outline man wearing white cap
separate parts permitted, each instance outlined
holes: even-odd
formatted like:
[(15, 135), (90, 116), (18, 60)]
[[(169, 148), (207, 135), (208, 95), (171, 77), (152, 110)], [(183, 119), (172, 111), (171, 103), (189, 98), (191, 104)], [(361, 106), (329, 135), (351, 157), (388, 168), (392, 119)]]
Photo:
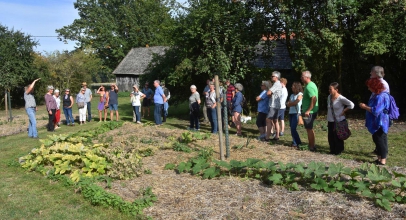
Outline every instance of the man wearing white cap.
[(54, 93), (53, 98), (55, 99), (57, 107), (56, 110), (55, 117), (53, 122), (54, 122), (55, 129), (59, 129), (60, 127), (59, 128), (60, 116), (60, 102), (61, 104), (60, 96), (60, 92), (57, 88), (55, 91), (54, 89)]

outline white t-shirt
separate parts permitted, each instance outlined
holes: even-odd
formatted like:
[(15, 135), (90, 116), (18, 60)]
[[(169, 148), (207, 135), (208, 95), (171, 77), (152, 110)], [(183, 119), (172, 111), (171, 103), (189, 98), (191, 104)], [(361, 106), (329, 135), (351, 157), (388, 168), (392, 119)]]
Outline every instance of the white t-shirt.
[(282, 85), (279, 80), (275, 82), (274, 82), (273, 86), (268, 90), (271, 90), (272, 92), (272, 94), (270, 98), (269, 99), (269, 104), (270, 108), (274, 108), (279, 109), (281, 108), (281, 99), (280, 101), (282, 94)]
[(141, 96), (145, 95), (141, 92), (140, 91), (136, 92), (135, 93), (134, 91), (130, 93), (134, 96), (131, 96), (131, 100), (132, 106), (141, 106), (141, 101), (140, 103)]
[[(301, 111), (302, 100), (300, 100), (296, 106), (291, 106), (289, 109), (289, 114), (295, 114), (299, 113), (300, 115)], [(302, 95), (303, 97), (303, 93), (301, 92), (299, 92), (299, 93), (295, 95), (296, 94), (291, 94), (290, 98), (290, 102), (292, 102), (296, 101), (299, 95)]]
[(280, 105), (281, 105), (280, 109), (286, 109), (286, 101), (288, 96), (288, 92), (286, 87), (283, 87), (282, 90), (282, 95), (280, 99)]

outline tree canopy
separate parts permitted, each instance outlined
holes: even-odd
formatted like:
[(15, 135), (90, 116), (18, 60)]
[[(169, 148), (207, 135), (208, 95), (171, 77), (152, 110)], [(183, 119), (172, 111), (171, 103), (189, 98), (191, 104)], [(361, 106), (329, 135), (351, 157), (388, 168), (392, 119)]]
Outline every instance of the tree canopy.
[(0, 91), (5, 89), (10, 90), (14, 89), (19, 86), (23, 85), (29, 81), (35, 78), (37, 73), (33, 67), (33, 63), (34, 57), (31, 55), (34, 53), (34, 49), (39, 43), (31, 39), (31, 36), (24, 33), (20, 31), (16, 31), (13, 29), (9, 30), (6, 26), (0, 25)]
[(174, 3), (169, 0), (107, 0), (103, 1), (93, 0), (77, 0), (74, 4), (75, 9), (79, 11), (80, 18), (74, 20), (72, 24), (56, 30), (61, 40), (69, 40), (78, 41), (79, 48), (83, 49), (89, 47), (94, 48), (106, 67), (113, 70), (118, 64), (133, 47), (141, 47), (159, 45), (167, 45), (169, 41), (168, 34), (174, 21), (170, 13), (170, 9), (168, 5)]

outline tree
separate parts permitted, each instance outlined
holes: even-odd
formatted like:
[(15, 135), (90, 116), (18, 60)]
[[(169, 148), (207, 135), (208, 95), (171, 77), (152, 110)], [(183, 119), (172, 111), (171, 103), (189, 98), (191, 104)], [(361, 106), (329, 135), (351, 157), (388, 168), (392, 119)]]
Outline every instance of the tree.
[(9, 30), (7, 27), (0, 25), (0, 90), (12, 90), (17, 88), (20, 86), (25, 85), (36, 77), (36, 72), (33, 67), (33, 61), (34, 59), (32, 55), (34, 53), (33, 49), (39, 44), (36, 41), (32, 40), (30, 35), (27, 35), (20, 31), (14, 31), (14, 29)]
[(170, 9), (167, 5), (174, 2), (171, 0), (108, 0), (103, 1), (93, 0), (77, 0), (74, 6), (79, 12), (80, 18), (74, 20), (72, 24), (56, 30), (60, 39), (78, 41), (78, 46), (82, 49), (90, 47), (94, 48), (99, 57), (103, 60), (105, 66), (110, 69), (114, 69), (130, 50), (134, 47), (139, 47), (159, 45), (168, 45), (168, 33), (173, 25), (173, 19), (170, 14)]
[(178, 88), (175, 90), (171, 90), (171, 96), (177, 97), (181, 100), (185, 100), (189, 94), (184, 92), (189, 90), (190, 85), (195, 84), (202, 89), (205, 85), (206, 79), (212, 78), (216, 75), (219, 75), (220, 79), (229, 78), (234, 81), (244, 79), (250, 71), (250, 61), (254, 55), (253, 47), (258, 43), (261, 36), (250, 28), (250, 21), (253, 14), (249, 7), (245, 3), (237, 1), (209, 0), (188, 0), (189, 7), (184, 9), (183, 13), (178, 15), (176, 27), (170, 36), (175, 46), (168, 50), (165, 56), (160, 59), (154, 59), (151, 67), (144, 76), (144, 80), (158, 78), (165, 80), (166, 86), (172, 86)]
[(80, 91), (81, 83), (84, 82), (100, 81), (100, 78), (98, 81), (98, 73), (103, 70), (102, 62), (100, 58), (98, 58), (92, 49), (86, 49), (84, 50), (77, 50), (70, 52), (62, 52), (56, 51), (45, 56), (49, 63), (49, 80), (51, 84), (61, 89), (66, 88), (70, 88), (73, 92)]

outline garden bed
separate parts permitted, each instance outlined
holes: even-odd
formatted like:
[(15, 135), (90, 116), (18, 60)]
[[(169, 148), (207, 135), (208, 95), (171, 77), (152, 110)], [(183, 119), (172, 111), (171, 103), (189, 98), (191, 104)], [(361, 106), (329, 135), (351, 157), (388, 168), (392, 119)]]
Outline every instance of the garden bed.
[[(190, 153), (173, 151), (168, 140), (179, 138), (186, 130), (161, 128), (126, 123), (123, 127), (106, 133), (106, 137), (114, 137), (110, 141), (115, 145), (120, 143), (124, 146), (140, 148), (145, 152), (149, 148), (152, 153), (147, 157), (143, 158), (143, 169), (152, 174), (145, 174), (139, 177), (128, 180), (115, 181), (109, 191), (119, 195), (129, 201), (133, 201), (141, 189), (151, 186), (158, 199), (154, 206), (144, 210), (144, 214), (151, 216), (155, 219), (271, 219), (302, 218), (335, 219), (406, 218), (406, 204), (392, 203), (392, 211), (388, 212), (376, 206), (373, 201), (366, 198), (342, 193), (324, 193), (301, 187), (299, 191), (289, 191), (284, 187), (267, 185), (257, 180), (248, 179), (231, 176), (225, 176), (209, 180), (186, 173), (178, 174), (173, 170), (164, 170), (166, 163), (173, 163), (177, 164), (197, 155), (195, 150)], [(353, 160), (349, 160), (334, 156), (306, 151), (300, 151), (278, 144), (270, 144), (251, 139), (247, 146), (236, 149), (231, 149), (230, 160), (244, 160), (248, 158), (256, 158), (276, 162), (280, 161), (284, 163), (290, 162), (295, 163), (302, 162), (307, 164), (314, 160), (326, 163), (342, 163), (348, 167), (359, 167), (361, 163)], [(212, 134), (211, 139), (201, 140), (196, 140), (188, 145), (193, 149), (202, 149), (213, 146), (215, 159), (218, 159), (218, 137)], [(230, 135), (230, 147), (246, 145), (247, 139)], [(397, 172), (406, 173), (405, 168), (394, 168)], [(131, 146), (124, 140), (133, 140)]]

